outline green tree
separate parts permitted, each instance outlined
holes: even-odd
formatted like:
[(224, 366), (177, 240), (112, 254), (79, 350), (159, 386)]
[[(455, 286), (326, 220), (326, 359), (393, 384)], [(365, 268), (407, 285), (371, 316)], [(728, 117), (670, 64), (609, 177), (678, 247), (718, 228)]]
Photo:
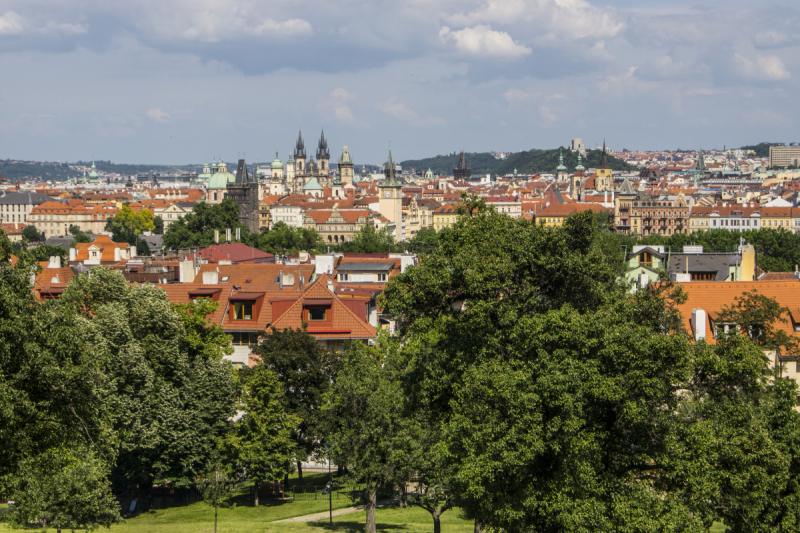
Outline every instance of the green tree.
[(420, 254), (430, 252), (438, 246), (438, 235), (435, 229), (431, 227), (427, 227), (419, 230), (415, 236), (404, 244), (404, 250), (411, 253)]
[(234, 483), (227, 475), (223, 467), (219, 463), (215, 463), (210, 470), (203, 475), (201, 480), (197, 484), (198, 491), (205, 502), (214, 507), (214, 532), (217, 533), (218, 515), (218, 508), (221, 506), (227, 506), (230, 498), (233, 493)]
[(302, 483), (302, 469), (301, 462), (319, 450), (321, 444), (314, 432), (315, 419), (321, 406), (323, 396), (335, 379), (336, 374), (341, 366), (341, 355), (324, 349), (317, 340), (304, 329), (293, 330), (289, 328), (278, 330), (273, 328), (265, 341), (253, 350), (261, 359), (260, 364), (276, 374), (286, 398), (288, 411), (295, 417), (297, 424), (292, 430), (292, 436), (297, 446), (297, 464), (299, 476)]
[(378, 230), (372, 225), (368, 223), (362, 229), (355, 233), (351, 241), (347, 241), (338, 245), (339, 252), (347, 253), (383, 254), (397, 252), (401, 251), (400, 246), (395, 242), (392, 234), (388, 227)]
[(26, 255), (36, 262), (48, 261), (50, 257), (56, 256), (61, 258), (63, 264), (66, 262), (69, 256), (69, 252), (60, 246), (40, 244), (39, 245), (29, 248), (25, 251), (20, 250), (18, 253), (19, 256)]
[(8, 494), (15, 501), (10, 515), (16, 526), (27, 527), (32, 523), (43, 522), (45, 526), (53, 527), (60, 533), (62, 529), (94, 529), (98, 526), (108, 526), (119, 520), (119, 504), (111, 492), (108, 480), (109, 469), (104, 460), (89, 448), (72, 446), (65, 448), (52, 448), (39, 455), (24, 459), (20, 464), (19, 473), (15, 476)]
[(112, 240), (116, 242), (128, 242), (133, 245), (135, 245), (136, 236), (141, 234), (146, 231), (152, 231), (155, 229), (154, 216), (152, 212), (146, 209), (134, 212), (128, 205), (122, 207), (107, 223), (106, 230), (112, 232)]
[(162, 218), (160, 215), (154, 217), (153, 222), (154, 226), (153, 233), (158, 235), (162, 235), (164, 232), (164, 223)]
[(96, 267), (90, 275), (74, 277), (59, 299), (61, 312), (76, 320), (89, 321), (100, 344), (108, 347), (110, 354), (104, 366), (105, 373), (113, 380), (115, 413), (114, 429), (120, 436), (117, 461), (112, 470), (112, 482), (118, 488), (147, 487), (163, 482), (185, 485), (193, 481), (217, 453), (217, 442), (227, 431), (229, 418), (233, 415), (238, 391), (231, 365), (221, 358), (231, 351), (229, 338), (216, 326), (209, 326), (206, 318), (216, 308), (216, 304), (206, 301), (198, 303), (192, 311), (186, 306), (173, 307), (164, 291), (148, 284), (144, 287), (130, 286), (119, 271)]
[(22, 467), (38, 468), (38, 461), (48, 462), (48, 453), (61, 457), (59, 450), (89, 450), (83, 456), (91, 452), (109, 463), (115, 460), (116, 437), (112, 424), (114, 409), (112, 395), (113, 384), (106, 371), (110, 353), (88, 320), (77, 318), (64, 311), (57, 300), (41, 302), (31, 291), (31, 277), (40, 267), (31, 255), (23, 254), (14, 266), (10, 265), (10, 241), (0, 232), (0, 399), (0, 492), (7, 495), (26, 490), (20, 483), (33, 480), (21, 471)]
[(218, 204), (208, 204), (204, 202), (198, 203), (193, 207), (192, 212), (171, 223), (164, 234), (164, 247), (176, 250), (182, 247), (206, 246), (214, 244), (214, 229), (219, 230), (222, 239), (224, 238), (226, 229), (230, 228), (233, 235), (238, 227), (241, 231), (242, 239), (247, 241), (249, 229), (240, 223), (238, 217), (239, 205), (227, 198)]
[(35, 225), (29, 224), (24, 227), (22, 233), (22, 237), (28, 242), (40, 242), (45, 240), (41, 232), (38, 231)]
[(732, 323), (737, 326), (734, 331), (749, 337), (755, 344), (764, 348), (773, 350), (780, 348), (792, 355), (797, 354), (797, 341), (777, 326), (789, 322), (784, 316), (789, 313), (789, 309), (781, 305), (776, 299), (760, 294), (756, 288), (749, 292), (743, 292), (741, 296), (735, 297), (733, 304), (724, 306), (718, 315), (718, 322), (725, 323)]
[(71, 247), (75, 247), (75, 243), (88, 243), (92, 242), (91, 238), (76, 225), (70, 225), (68, 232), (74, 237)]
[(258, 488), (261, 482), (279, 480), (290, 473), (296, 446), (292, 436), (299, 423), (299, 419), (288, 412), (283, 387), (276, 374), (261, 361), (249, 373), (243, 392), (244, 414), (240, 421), (236, 422), (225, 442), (227, 448), (234, 457), (234, 461), (244, 468), (247, 477), (255, 481), (256, 488), (255, 505), (258, 506)]
[(356, 343), (346, 353), (343, 368), (335, 382), (326, 394), (320, 418), (321, 437), (331, 444), (331, 455), (336, 464), (348, 467), (356, 477), (365, 483), (367, 496), (366, 509), (366, 533), (376, 533), (375, 513), (378, 490), (395, 480), (396, 465), (392, 460), (399, 441), (405, 434), (403, 412), (403, 393), (399, 382), (390, 370), (379, 350)]
[(255, 247), (263, 251), (274, 254), (294, 254), (300, 251), (316, 252), (324, 250), (324, 242), (314, 228), (297, 228), (286, 225), (284, 222), (277, 222), (272, 229), (263, 232), (258, 236)]

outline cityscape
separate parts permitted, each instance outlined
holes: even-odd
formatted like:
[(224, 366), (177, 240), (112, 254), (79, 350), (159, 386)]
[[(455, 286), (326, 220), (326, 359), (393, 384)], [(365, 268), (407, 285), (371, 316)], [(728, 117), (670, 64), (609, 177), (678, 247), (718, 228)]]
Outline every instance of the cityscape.
[(800, 139), (797, 135), (798, 5), (781, 0), (769, 5), (713, 0), (702, 5), (634, 0), (486, 0), (374, 3), (139, 0), (109, 5), (84, 0), (0, 0), (0, 276), (0, 530), (105, 531), (116, 533), (379, 533), (746, 533), (800, 532)]

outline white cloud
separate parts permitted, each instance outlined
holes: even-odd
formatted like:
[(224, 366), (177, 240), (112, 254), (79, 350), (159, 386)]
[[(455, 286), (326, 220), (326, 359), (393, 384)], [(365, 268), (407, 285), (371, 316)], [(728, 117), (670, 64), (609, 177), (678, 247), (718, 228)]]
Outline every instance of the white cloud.
[(38, 32), (46, 34), (54, 34), (73, 35), (86, 34), (88, 31), (88, 25), (84, 24), (70, 23), (61, 23), (49, 22), (37, 30)]
[(336, 88), (331, 94), (332, 104), (336, 118), (341, 121), (347, 123), (354, 123), (355, 119), (352, 110), (348, 104), (356, 99), (357, 95), (349, 92), (343, 88)]
[(532, 49), (514, 42), (509, 33), (492, 30), (488, 25), (478, 25), (473, 28), (467, 28), (452, 32), (449, 27), (444, 27), (440, 30), (439, 36), (443, 43), (450, 40), (455, 40), (455, 45), (458, 50), (473, 55), (482, 57), (515, 59), (532, 54)]
[(168, 113), (158, 108), (150, 108), (146, 113), (147, 117), (153, 121), (159, 123), (165, 123), (171, 121), (171, 115)]
[(737, 53), (734, 57), (734, 62), (740, 75), (749, 80), (756, 81), (778, 81), (790, 78), (790, 73), (786, 68), (782, 60), (776, 56), (757, 56), (754, 60)]
[(311, 24), (307, 21), (303, 19), (292, 19), (281, 22), (277, 22), (270, 18), (263, 20), (260, 25), (256, 26), (253, 30), (253, 35), (273, 35), (290, 36), (309, 35), (313, 34), (313, 29)]
[(14, 11), (9, 11), (0, 17), (0, 35), (15, 35), (22, 34), (24, 31), (23, 20), (21, 16)]
[(396, 96), (392, 96), (388, 100), (377, 104), (375, 108), (386, 114), (401, 120), (418, 126), (429, 125), (442, 125), (444, 122), (441, 118), (432, 116), (428, 117), (420, 117), (418, 113), (409, 107), (404, 102), (399, 102)]
[(541, 93), (536, 92), (532, 93), (527, 93), (523, 91), (516, 89), (510, 89), (504, 93), (504, 98), (510, 103), (524, 102), (540, 97)]
[(527, 30), (532, 31), (531, 24), (536, 28), (533, 32), (542, 40), (562, 42), (589, 38), (600, 39), (614, 37), (626, 27), (613, 9), (595, 7), (585, 0), (489, 0), (479, 9), (466, 14), (457, 14), (448, 18), (454, 24), (467, 24), (496, 22), (506, 24), (514, 24), (525, 23)]

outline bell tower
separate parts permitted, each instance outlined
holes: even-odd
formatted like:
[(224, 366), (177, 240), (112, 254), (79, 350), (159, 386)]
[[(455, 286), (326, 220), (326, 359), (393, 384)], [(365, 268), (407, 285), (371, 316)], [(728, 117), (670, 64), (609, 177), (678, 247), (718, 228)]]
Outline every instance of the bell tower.
[(387, 218), (394, 227), (392, 234), (396, 242), (403, 241), (402, 222), (402, 183), (397, 179), (395, 166), (393, 162), (391, 150), (390, 148), (387, 162), (385, 166), (385, 179), (379, 187), (379, 210), (382, 215)]

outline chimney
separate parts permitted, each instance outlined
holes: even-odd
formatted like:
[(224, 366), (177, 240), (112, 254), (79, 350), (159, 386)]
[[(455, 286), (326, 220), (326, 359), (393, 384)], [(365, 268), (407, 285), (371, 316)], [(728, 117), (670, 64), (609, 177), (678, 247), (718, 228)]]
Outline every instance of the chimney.
[(220, 230), (216, 229), (214, 231), (214, 240), (215, 244), (219, 244), (219, 231)]
[(231, 240), (231, 228), (226, 228), (226, 242), (230, 242)]
[(214, 285), (218, 284), (219, 277), (219, 273), (216, 271), (208, 271), (203, 273), (203, 285)]
[(335, 291), (333, 281), (332, 279), (328, 279), (327, 282), (327, 287), (329, 291), (335, 294)]
[(114, 250), (114, 260), (115, 262), (119, 262), (121, 259), (121, 254), (120, 249), (119, 247), (115, 247)]
[(695, 341), (705, 340), (706, 336), (706, 312), (701, 309), (697, 308), (692, 310), (691, 320), (691, 324), (694, 334)]
[(69, 253), (69, 261), (76, 261), (77, 254), (77, 250), (74, 248), (70, 248)]
[(236, 228), (235, 235), (236, 242), (241, 240), (241, 228)]
[(333, 255), (322, 254), (316, 256), (315, 265), (315, 275), (328, 274), (333, 274), (333, 267), (335, 259)]
[(49, 261), (47, 268), (57, 268), (55, 269), (61, 268), (61, 257), (59, 256), (50, 256)]
[(137, 257), (137, 250), (136, 246), (131, 246), (130, 249), (130, 256), (129, 258)]

